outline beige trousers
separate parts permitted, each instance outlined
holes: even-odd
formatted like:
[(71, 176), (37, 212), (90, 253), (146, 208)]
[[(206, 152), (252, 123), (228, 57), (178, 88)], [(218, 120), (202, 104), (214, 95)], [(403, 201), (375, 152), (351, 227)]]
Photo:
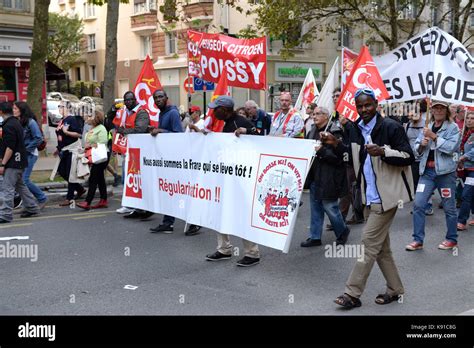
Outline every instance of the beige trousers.
[[(232, 254), (232, 246), (230, 242), (230, 237), (226, 234), (217, 233), (217, 238), (218, 242), (217, 251), (223, 254), (228, 255)], [(259, 250), (258, 248), (258, 244), (249, 241), (244, 239), (242, 239), (243, 244), (244, 248), (244, 255), (253, 258), (260, 258)]]
[(355, 297), (359, 298), (365, 289), (366, 283), (375, 262), (376, 261), (386, 281), (387, 288), (386, 293), (392, 296), (404, 293), (404, 289), (396, 266), (394, 261), (390, 247), (389, 229), (397, 211), (397, 207), (387, 211), (383, 212), (381, 204), (372, 204), (370, 208), (366, 207), (365, 214), (369, 216), (363, 231), (362, 238), (362, 243), (364, 247), (364, 257), (361, 261), (357, 261), (346, 283), (345, 293)]

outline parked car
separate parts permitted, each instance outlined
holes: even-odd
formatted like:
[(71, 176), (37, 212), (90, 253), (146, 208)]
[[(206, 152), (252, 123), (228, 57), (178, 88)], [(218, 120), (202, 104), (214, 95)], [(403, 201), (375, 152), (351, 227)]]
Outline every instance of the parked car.
[(49, 126), (54, 127), (55, 127), (59, 124), (63, 117), (62, 116), (59, 111), (58, 107), (61, 101), (59, 100), (47, 100), (47, 108), (48, 122)]
[(60, 92), (50, 92), (47, 94), (47, 98), (48, 100), (65, 101), (69, 101), (74, 104), (79, 103), (80, 101), (78, 97), (72, 94)]
[(102, 105), (103, 107), (103, 99), (98, 97), (85, 96), (81, 98), (80, 101), (85, 102), (91, 104), (98, 105)]

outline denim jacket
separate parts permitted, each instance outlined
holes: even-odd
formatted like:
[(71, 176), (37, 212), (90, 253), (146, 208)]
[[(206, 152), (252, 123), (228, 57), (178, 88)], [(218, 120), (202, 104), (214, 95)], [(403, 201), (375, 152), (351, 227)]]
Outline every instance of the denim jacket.
[(470, 136), (467, 140), (464, 146), (464, 152), (463, 156), (467, 158), (465, 162), (464, 163), (464, 168), (466, 169), (470, 169), (474, 168), (474, 133), (470, 135)]
[[(437, 133), (438, 138), (437, 139), (434, 151), (435, 161), (435, 171), (437, 175), (444, 175), (456, 171), (459, 154), (459, 149), (461, 141), (461, 137), (459, 129), (456, 123), (445, 121), (440, 129)], [(433, 142), (431, 139), (421, 155), (419, 172), (422, 176), (425, 170), (427, 161), (431, 146)], [(418, 151), (424, 134), (422, 132), (415, 142), (415, 151)], [(432, 129), (433, 123), (432, 121), (427, 128)]]
[(28, 124), (24, 129), (24, 139), (26, 151), (30, 154), (33, 154), (38, 145), (43, 141), (43, 137), (38, 124), (35, 120), (31, 119), (30, 118)]

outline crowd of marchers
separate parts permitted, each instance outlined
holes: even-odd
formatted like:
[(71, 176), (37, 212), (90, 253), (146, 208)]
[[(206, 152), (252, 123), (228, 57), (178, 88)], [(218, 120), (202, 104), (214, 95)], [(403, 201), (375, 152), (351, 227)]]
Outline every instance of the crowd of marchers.
[[(361, 306), (360, 299), (373, 266), (376, 261), (386, 280), (386, 291), (375, 298), (376, 304), (387, 304), (397, 300), (405, 292), (390, 247), (390, 229), (400, 205), (413, 201), (413, 239), (406, 247), (407, 252), (421, 250), (424, 246), (426, 216), (433, 215), (432, 195), (439, 194), (446, 219), (446, 237), (437, 247), (443, 251), (458, 248), (458, 232), (467, 230), (474, 220), (469, 220), (474, 198), (474, 110), (460, 105), (450, 105), (442, 101), (420, 99), (411, 103), (413, 111), (402, 117), (387, 116), (379, 106), (373, 90), (366, 88), (355, 92), (355, 104), (359, 118), (353, 122), (322, 105), (310, 104), (305, 111), (306, 119), (293, 107), (290, 93), (282, 92), (279, 98), (280, 109), (272, 116), (251, 100), (238, 109), (230, 96), (219, 96), (208, 105), (216, 120), (223, 122), (222, 132), (243, 135), (315, 139), (315, 155), (305, 184), (310, 196), (310, 234), (300, 245), (305, 248), (320, 246), (323, 229), (334, 231), (336, 245), (345, 245), (348, 241), (351, 225), (364, 224), (361, 243), (364, 247), (364, 257), (357, 260), (346, 282), (344, 293), (335, 299), (336, 303), (348, 309)], [(56, 129), (57, 143), (57, 165), (55, 170), (68, 184), (67, 194), (61, 206), (75, 205), (85, 210), (108, 208), (105, 173), (108, 169), (114, 176), (114, 186), (126, 176), (120, 176), (109, 162), (118, 156), (112, 150), (112, 140), (115, 134), (149, 134), (155, 137), (162, 133), (199, 132), (204, 136), (210, 132), (209, 121), (198, 106), (191, 106), (189, 112), (181, 113), (170, 101), (164, 89), (153, 92), (154, 105), (160, 110), (158, 127), (151, 126), (148, 111), (138, 103), (133, 91), (125, 92), (123, 105), (115, 105), (105, 115), (98, 110), (79, 113), (66, 101), (60, 103), (59, 109), (63, 117)], [(0, 103), (2, 130), (0, 146), (0, 223), (10, 223), (17, 210), (22, 218), (37, 216), (46, 205), (47, 196), (29, 179), (44, 143), (44, 138), (36, 117), (25, 102)], [(228, 235), (217, 233), (217, 249), (205, 257), (209, 262), (232, 259), (232, 246)], [(236, 263), (243, 268), (259, 264), (261, 256), (257, 243), (242, 239), (245, 255)], [(123, 207), (116, 210), (125, 218), (147, 221), (154, 212)], [(150, 229), (152, 233), (173, 233), (175, 217), (165, 215), (160, 225)], [(107, 160), (92, 164), (87, 151), (99, 146), (107, 147)], [(190, 225), (184, 235), (191, 236), (201, 233), (201, 226)], [(16, 194), (22, 199), (22, 209), (15, 210)], [(340, 89), (333, 91), (334, 105), (340, 96)], [(82, 184), (86, 174), (88, 179), (87, 191)], [(100, 200), (92, 204), (98, 188)], [(330, 224), (324, 225), (325, 214)]]

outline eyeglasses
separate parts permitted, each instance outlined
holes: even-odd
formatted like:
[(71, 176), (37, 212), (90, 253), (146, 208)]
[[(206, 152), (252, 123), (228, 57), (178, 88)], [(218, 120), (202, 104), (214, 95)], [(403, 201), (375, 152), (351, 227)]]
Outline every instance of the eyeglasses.
[(65, 108), (65, 106), (63, 105), (59, 105), (58, 108)]
[(376, 100), (376, 98), (375, 94), (373, 90), (369, 88), (364, 88), (362, 89), (358, 89), (355, 93), (354, 98), (358, 98), (361, 94), (363, 94), (367, 95), (371, 97), (375, 100)]

